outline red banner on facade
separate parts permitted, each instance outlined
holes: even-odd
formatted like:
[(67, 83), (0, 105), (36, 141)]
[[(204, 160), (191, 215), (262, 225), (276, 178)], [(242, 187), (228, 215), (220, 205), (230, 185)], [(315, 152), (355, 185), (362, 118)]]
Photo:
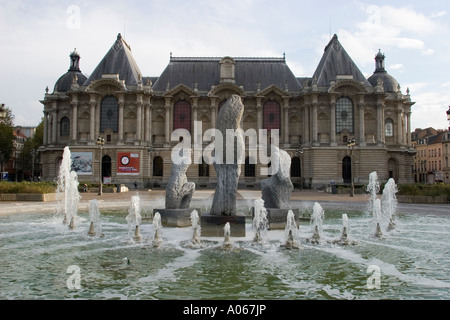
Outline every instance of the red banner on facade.
[(117, 175), (139, 175), (139, 171), (140, 157), (139, 153), (127, 152), (118, 152), (117, 155)]

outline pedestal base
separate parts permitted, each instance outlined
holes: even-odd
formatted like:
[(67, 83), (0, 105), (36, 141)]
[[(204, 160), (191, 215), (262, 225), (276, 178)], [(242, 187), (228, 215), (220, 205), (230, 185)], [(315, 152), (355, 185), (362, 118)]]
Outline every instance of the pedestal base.
[(153, 214), (159, 212), (161, 216), (161, 223), (163, 227), (189, 227), (192, 225), (191, 220), (191, 215), (192, 211), (197, 210), (199, 213), (199, 210), (190, 208), (188, 209), (154, 209)]
[(201, 236), (210, 237), (224, 237), (224, 232), (223, 228), (228, 221), (230, 225), (230, 237), (245, 237), (246, 234), (245, 229), (245, 225), (246, 219), (245, 215), (239, 213), (234, 216), (223, 216), (211, 215), (208, 213), (203, 213), (201, 216)]

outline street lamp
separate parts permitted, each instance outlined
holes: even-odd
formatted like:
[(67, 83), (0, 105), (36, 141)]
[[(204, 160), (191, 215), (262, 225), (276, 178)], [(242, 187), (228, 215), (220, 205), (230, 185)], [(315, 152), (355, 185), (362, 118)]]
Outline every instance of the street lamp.
[(99, 136), (97, 139), (97, 145), (98, 145), (100, 150), (99, 165), (99, 188), (98, 195), (102, 195), (102, 157), (102, 148), (105, 143), (105, 139)]
[(353, 166), (353, 160), (352, 156), (353, 148), (354, 148), (356, 143), (354, 138), (353, 138), (347, 142), (347, 147), (348, 147), (350, 151), (351, 169), (351, 186), (350, 197), (354, 197), (354, 191)]
[[(153, 158), (158, 156), (159, 154), (159, 152), (152, 146), (148, 148), (148, 153), (150, 157), (150, 177), (154, 176), (153, 175), (152, 169), (154, 168), (152, 166), (153, 162)], [(151, 179), (150, 186), (151, 184), (151, 189), (153, 189), (153, 179)]]

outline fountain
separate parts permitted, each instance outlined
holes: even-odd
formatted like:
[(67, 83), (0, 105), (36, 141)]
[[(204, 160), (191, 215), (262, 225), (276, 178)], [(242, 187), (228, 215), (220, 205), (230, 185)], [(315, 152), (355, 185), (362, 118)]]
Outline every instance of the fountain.
[(142, 239), (140, 231), (140, 226), (142, 218), (140, 212), (141, 212), (140, 201), (140, 197), (138, 196), (132, 196), (131, 199), (131, 203), (127, 213), (129, 213), (126, 218), (129, 228), (129, 234), (131, 234), (134, 226), (134, 235), (133, 240), (136, 242), (140, 242)]
[(383, 215), (389, 221), (387, 229), (389, 231), (395, 229), (396, 225), (395, 222), (397, 207), (397, 201), (396, 194), (398, 190), (396, 185), (394, 179), (390, 178), (386, 184), (383, 190), (381, 202)]
[(372, 225), (374, 225), (375, 231), (373, 232), (372, 233), (374, 237), (380, 238), (384, 235), (383, 234), (381, 230), (382, 216), (381, 204), (381, 200), (379, 199), (375, 199), (373, 206), (373, 214)]
[(254, 200), (254, 208), (253, 229), (255, 234), (253, 242), (258, 243), (264, 243), (266, 240), (268, 229), (269, 223), (267, 217), (267, 211), (264, 206), (264, 200), (260, 199)]
[(299, 233), (295, 219), (295, 218), (294, 214), (292, 210), (289, 210), (287, 215), (287, 219), (285, 229), (285, 240), (286, 238), (285, 244), (281, 245), (287, 249), (300, 249), (301, 247), (300, 243), (299, 242)]
[(90, 208), (89, 212), (90, 218), (90, 227), (88, 233), (89, 236), (96, 236), (97, 234), (102, 237), (104, 236), (101, 229), (100, 211), (99, 210), (98, 203), (97, 199), (94, 199), (90, 201)]
[(369, 182), (366, 188), (366, 190), (370, 195), (367, 212), (369, 213), (373, 212), (374, 203), (377, 198), (377, 195), (380, 190), (380, 185), (378, 180), (378, 176), (376, 171), (369, 173)]
[[(57, 182), (57, 197), (60, 203), (62, 202), (63, 206), (62, 210), (64, 215), (63, 223), (69, 224), (69, 229), (73, 230), (76, 226), (75, 221), (77, 217), (78, 203), (81, 197), (78, 188), (78, 177), (75, 171), (71, 171), (71, 153), (69, 147), (65, 147), (63, 153), (63, 158), (59, 170)], [(61, 208), (59, 208), (59, 214), (61, 214)]]
[(311, 216), (311, 225), (313, 229), (313, 234), (312, 238), (308, 240), (310, 243), (317, 244), (319, 243), (323, 232), (323, 226), (322, 228), (324, 217), (324, 211), (320, 204), (316, 202), (315, 201), (313, 208), (313, 213)]
[(345, 245), (355, 245), (358, 243), (350, 237), (350, 232), (348, 215), (346, 214), (342, 214), (342, 233), (340, 238), (336, 240), (333, 241), (334, 244)]
[(223, 230), (224, 232), (224, 241), (222, 247), (223, 250), (231, 250), (233, 246), (233, 244), (230, 239), (231, 231), (230, 223), (228, 221), (224, 226)]
[(191, 239), (192, 244), (196, 245), (200, 244), (201, 240), (200, 241), (201, 232), (201, 228), (198, 212), (197, 210), (193, 210), (191, 213), (191, 223), (193, 230), (193, 234), (192, 241)]
[[(327, 202), (326, 221), (322, 217), (318, 204), (311, 203), (311, 214), (314, 218), (310, 226), (319, 229), (321, 216), (324, 234), (320, 234), (322, 241), (314, 245), (299, 243), (310, 235), (303, 234), (289, 212), (285, 230), (268, 230), (264, 246), (254, 245), (251, 218), (247, 217), (246, 227), (249, 235), (235, 242), (228, 223), (222, 230), (223, 240), (201, 236), (202, 245), (190, 245), (199, 238), (197, 216), (192, 212), (192, 228), (164, 228), (164, 246), (162, 246), (162, 230), (159, 214), (155, 213), (152, 224), (139, 224), (143, 232), (154, 231), (153, 244), (162, 248), (156, 249), (131, 240), (122, 211), (114, 208), (101, 214), (104, 238), (92, 237), (86, 240), (86, 235), (91, 223), (91, 211), (78, 211), (79, 220), (76, 229), (68, 235), (66, 226), (62, 226), (60, 220), (34, 210), (40, 206), (29, 206), (30, 212), (6, 216), (0, 215), (0, 299), (82, 299), (87, 300), (110, 299), (193, 299), (292, 299), (293, 295), (298, 299), (408, 299), (415, 298), (450, 300), (450, 272), (447, 267), (450, 256), (447, 242), (443, 240), (450, 227), (448, 206), (417, 205), (403, 204), (397, 208), (400, 213), (395, 217), (402, 227), (393, 237), (384, 237), (382, 241), (373, 241), (373, 234), (367, 231), (368, 220), (362, 203), (352, 212), (350, 203), (345, 209), (347, 213)], [(380, 288), (369, 290), (366, 285), (370, 276), (365, 270), (376, 265), (383, 276)], [(64, 273), (71, 266), (78, 266), (81, 289), (68, 289), (66, 280), (74, 275)], [(326, 231), (337, 230), (341, 232), (339, 241), (324, 241)], [(138, 199), (134, 197), (128, 214), (139, 212)], [(357, 243), (352, 238), (358, 239), (358, 246), (348, 245)], [(380, 204), (374, 203), (375, 212)], [(300, 247), (304, 250), (287, 250)], [(97, 236), (101, 229), (95, 229)]]
[(161, 216), (159, 212), (157, 212), (154, 214), (153, 221), (154, 233), (154, 237), (152, 243), (153, 247), (155, 247), (155, 248), (160, 246), (162, 242), (162, 229)]

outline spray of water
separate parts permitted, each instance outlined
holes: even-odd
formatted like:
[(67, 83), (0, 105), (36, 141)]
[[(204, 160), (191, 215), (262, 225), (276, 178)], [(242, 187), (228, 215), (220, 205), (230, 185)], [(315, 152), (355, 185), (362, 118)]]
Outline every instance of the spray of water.
[(264, 205), (264, 200), (260, 199), (254, 200), (254, 217), (252, 225), (255, 234), (254, 238), (254, 242), (258, 243), (262, 243), (266, 242), (269, 223), (267, 216), (267, 211)]

